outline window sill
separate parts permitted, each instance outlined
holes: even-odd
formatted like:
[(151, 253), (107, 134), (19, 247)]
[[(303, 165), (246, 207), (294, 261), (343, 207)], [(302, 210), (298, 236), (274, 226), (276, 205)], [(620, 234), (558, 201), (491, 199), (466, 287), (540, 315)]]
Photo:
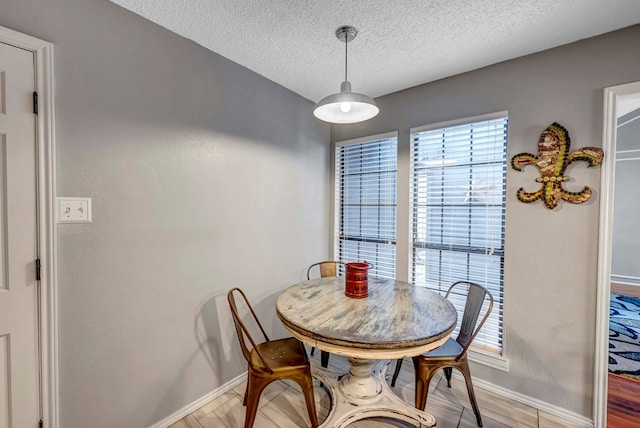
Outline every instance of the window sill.
[(509, 369), (509, 363), (508, 359), (501, 355), (479, 349), (470, 348), (467, 352), (469, 360), (474, 362), (480, 364), (503, 371), (508, 373)]

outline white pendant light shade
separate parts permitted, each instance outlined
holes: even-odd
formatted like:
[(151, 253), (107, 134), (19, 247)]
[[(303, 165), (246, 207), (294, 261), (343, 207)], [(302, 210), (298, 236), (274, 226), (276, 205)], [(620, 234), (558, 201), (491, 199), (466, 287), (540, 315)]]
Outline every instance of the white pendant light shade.
[(314, 116), (321, 120), (332, 123), (342, 124), (355, 123), (367, 120), (377, 115), (379, 110), (374, 100), (366, 95), (351, 92), (351, 84), (347, 78), (347, 60), (348, 62), (347, 50), (348, 42), (352, 41), (357, 34), (357, 29), (351, 26), (341, 26), (336, 31), (336, 37), (341, 41), (345, 42), (345, 80), (341, 85), (341, 92), (336, 94), (329, 95), (318, 102), (314, 110)]
[(322, 99), (316, 106), (313, 113), (319, 119), (328, 122), (342, 124), (355, 123), (367, 120), (377, 115), (379, 110), (374, 100), (366, 95), (350, 92), (351, 86), (349, 82), (342, 82), (340, 93), (330, 95)]

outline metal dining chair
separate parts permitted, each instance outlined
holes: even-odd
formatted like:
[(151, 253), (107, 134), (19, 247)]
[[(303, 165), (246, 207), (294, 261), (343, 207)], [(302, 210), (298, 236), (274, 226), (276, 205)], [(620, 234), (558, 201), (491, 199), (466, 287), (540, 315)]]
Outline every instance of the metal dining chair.
[[(261, 394), (265, 387), (274, 381), (284, 379), (292, 380), (299, 384), (303, 392), (312, 428), (316, 428), (318, 424), (313, 391), (313, 383), (309, 360), (305, 349), (302, 343), (293, 337), (275, 340), (270, 340), (258, 319), (244, 292), (238, 288), (232, 288), (227, 294), (228, 301), (231, 311), (236, 331), (243, 354), (248, 363), (248, 376), (243, 405), (247, 407), (244, 428), (252, 428), (255, 419)], [(236, 294), (240, 295), (252, 316), (253, 321), (264, 337), (264, 342), (256, 343), (238, 313), (235, 296)], [(251, 349), (247, 346), (246, 339), (251, 345)]]
[[(331, 277), (338, 276), (338, 266), (340, 265), (344, 266), (344, 263), (340, 261), (325, 261), (311, 264), (307, 271), (307, 280), (310, 280), (312, 272), (316, 266), (321, 278), (322, 277)], [(326, 351), (321, 351), (321, 366), (327, 369), (330, 353)], [(311, 356), (313, 356), (315, 351), (315, 347), (311, 347)]]
[[(415, 389), (415, 407), (421, 410), (425, 409), (430, 382), (438, 370), (443, 369), (447, 380), (447, 387), (451, 387), (452, 368), (459, 370), (464, 376), (469, 397), (479, 427), (483, 426), (473, 387), (467, 356), (467, 350), (487, 319), (492, 309), (494, 300), (490, 292), (483, 286), (467, 281), (458, 281), (451, 286), (444, 297), (448, 299), (451, 292), (458, 293), (457, 288), (468, 287), (463, 316), (459, 332), (455, 340), (450, 338), (440, 347), (427, 353), (413, 358), (416, 384)], [(398, 359), (392, 379), (391, 386), (395, 385), (403, 360)], [(488, 299), (488, 306), (480, 322), (477, 322), (482, 308), (486, 299)]]

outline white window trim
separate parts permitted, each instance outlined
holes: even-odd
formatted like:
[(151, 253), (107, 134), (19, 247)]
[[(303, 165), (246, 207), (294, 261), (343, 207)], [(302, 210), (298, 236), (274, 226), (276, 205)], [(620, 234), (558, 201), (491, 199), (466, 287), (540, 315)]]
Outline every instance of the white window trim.
[(504, 336), (503, 339), (503, 355), (488, 351), (481, 348), (474, 348), (473, 345), (467, 350), (468, 359), (473, 362), (496, 369), (506, 372), (510, 371), (509, 370), (509, 361), (504, 355)]
[[(338, 147), (343, 147), (351, 145), (369, 142), (385, 139), (392, 138), (398, 138), (398, 131), (393, 131), (391, 132), (383, 133), (364, 137), (336, 142), (334, 149)], [(335, 149), (334, 151), (334, 163), (335, 161)]]
[(483, 121), (508, 117), (508, 109), (503, 111), (497, 112), (474, 116), (461, 118), (447, 121), (444, 121), (432, 124), (416, 127), (410, 129), (410, 138), (416, 133), (433, 130), (434, 129), (443, 128)]

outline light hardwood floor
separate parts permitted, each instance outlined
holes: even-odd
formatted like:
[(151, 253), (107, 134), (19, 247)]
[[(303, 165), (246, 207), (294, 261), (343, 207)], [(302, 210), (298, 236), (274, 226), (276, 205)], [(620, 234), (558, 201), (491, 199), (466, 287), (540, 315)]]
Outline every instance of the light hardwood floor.
[[(476, 386), (475, 391), (485, 428), (520, 427), (545, 428), (576, 428), (580, 426), (526, 405), (507, 399)], [(296, 384), (280, 381), (267, 386), (261, 398), (258, 412), (253, 428), (294, 428), (310, 426), (302, 393)], [(447, 387), (445, 378), (439, 375), (432, 381), (427, 403), (427, 411), (435, 416), (438, 428), (476, 428), (475, 417), (469, 403), (464, 382), (453, 377), (451, 390)], [(244, 382), (174, 424), (170, 428), (242, 428), (244, 423), (245, 407), (241, 404), (246, 384)], [(414, 401), (413, 366), (408, 359), (403, 366), (394, 391), (410, 404)], [(407, 428), (412, 426), (397, 420), (377, 418), (364, 420), (351, 424), (349, 428)], [(325, 419), (329, 411), (330, 399), (324, 389), (316, 384), (315, 390), (316, 408), (320, 423)], [(347, 363), (343, 357), (331, 355), (330, 362), (330, 369), (347, 371)], [(319, 352), (312, 358), (315, 363), (319, 364)], [(394, 361), (388, 371), (392, 372), (395, 365)]]

